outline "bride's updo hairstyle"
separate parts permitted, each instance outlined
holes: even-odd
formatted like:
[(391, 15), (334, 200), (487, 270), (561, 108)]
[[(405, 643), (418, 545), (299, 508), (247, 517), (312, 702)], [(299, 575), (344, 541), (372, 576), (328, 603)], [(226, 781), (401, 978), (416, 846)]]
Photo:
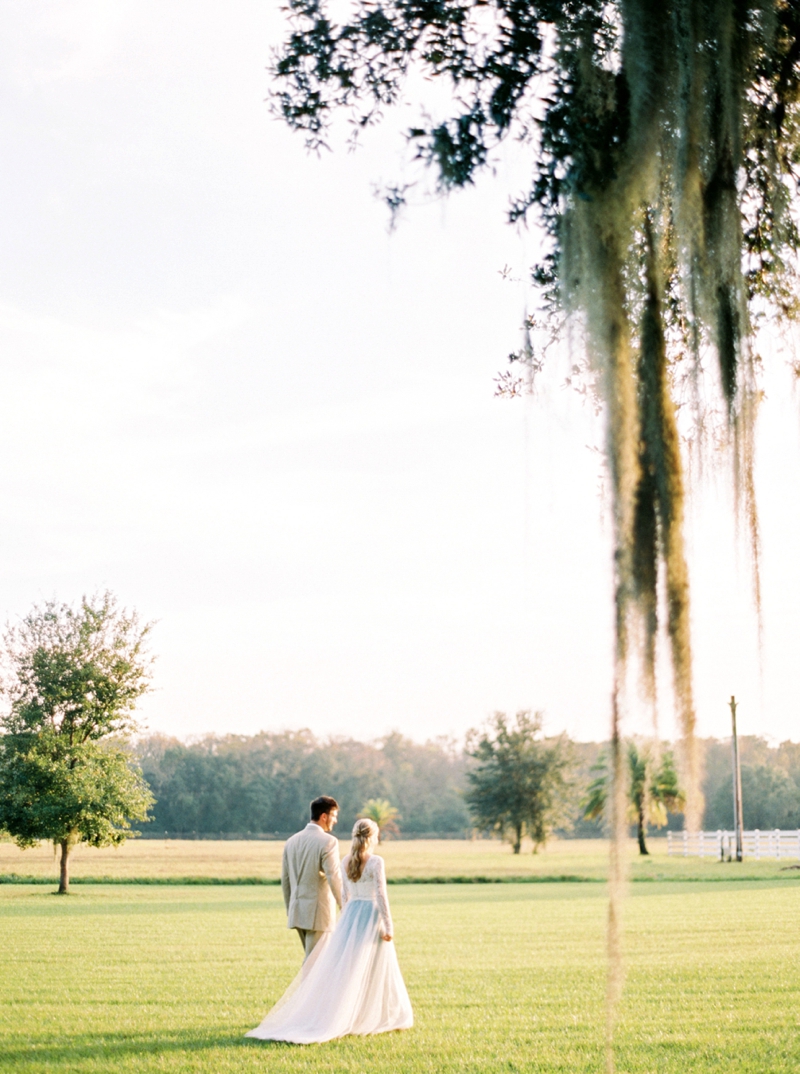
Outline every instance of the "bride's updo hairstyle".
[(353, 882), (357, 882), (361, 877), (365, 863), (364, 859), (372, 845), (378, 840), (379, 828), (375, 822), (367, 818), (357, 820), (352, 832), (352, 843), (350, 857), (347, 867), (347, 876)]

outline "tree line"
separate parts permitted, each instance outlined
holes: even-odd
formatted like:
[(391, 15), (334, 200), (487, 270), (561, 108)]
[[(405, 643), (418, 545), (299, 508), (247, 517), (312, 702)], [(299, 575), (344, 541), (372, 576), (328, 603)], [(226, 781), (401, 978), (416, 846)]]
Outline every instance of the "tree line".
[[(480, 762), (479, 737), (465, 746), (450, 739), (436, 739), (420, 744), (396, 732), (370, 743), (343, 738), (323, 739), (303, 730), (256, 734), (212, 736), (188, 743), (158, 735), (140, 738), (132, 751), (156, 800), (143, 833), (226, 834), (281, 834), (296, 830), (307, 819), (308, 803), (321, 789), (341, 802), (340, 828), (347, 831), (368, 799), (386, 799), (398, 810), (397, 826), (401, 835), (465, 835), (481, 824), (481, 794), (471, 794), (469, 774)], [(740, 741), (745, 828), (800, 828), (800, 744), (787, 742), (774, 748), (758, 736), (741, 736)], [(604, 833), (603, 815), (590, 791), (608, 749), (607, 743), (559, 740), (564, 752), (553, 791), (558, 807), (550, 816), (550, 829), (564, 836), (601, 837)], [(702, 787), (705, 803), (703, 826), (707, 830), (733, 828), (730, 740), (701, 739), (705, 774)], [(648, 795), (650, 813), (641, 820), (645, 833), (662, 826), (679, 831), (684, 824), (681, 809), (667, 815), (660, 802), (679, 798), (677, 789), (667, 787), (669, 776), (655, 771)], [(525, 790), (502, 778), (486, 782), (495, 798), (485, 803), (484, 814), (502, 813), (498, 792), (524, 802)], [(642, 761), (637, 754), (630, 760), (633, 795), (642, 801)], [(507, 829), (512, 845), (518, 833), (537, 837), (518, 818)], [(497, 727), (483, 739), (487, 743), (497, 741)], [(532, 741), (555, 742), (534, 734)]]
[[(745, 829), (800, 829), (800, 743), (787, 741), (773, 747), (761, 736), (739, 736), (742, 782), (743, 819)], [(731, 740), (706, 739), (702, 741), (705, 774), (703, 788), (705, 799), (704, 830), (733, 829)]]
[(449, 739), (434, 739), (421, 745), (396, 732), (370, 743), (347, 738), (319, 739), (309, 729), (244, 735), (207, 736), (191, 744), (157, 735), (139, 739), (132, 751), (155, 798), (147, 832), (243, 834), (283, 834), (295, 831), (308, 820), (308, 803), (320, 793), (331, 794), (340, 804), (339, 829), (348, 831), (369, 800), (387, 800), (399, 812), (395, 822), (403, 834), (463, 835), (470, 826), (470, 815), (464, 799), (466, 760), (463, 751)]

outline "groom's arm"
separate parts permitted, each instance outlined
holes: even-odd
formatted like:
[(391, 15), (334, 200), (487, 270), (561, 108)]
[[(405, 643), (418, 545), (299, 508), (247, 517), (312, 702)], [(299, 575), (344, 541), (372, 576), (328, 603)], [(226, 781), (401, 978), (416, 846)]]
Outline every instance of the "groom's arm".
[(327, 881), (336, 901), (337, 905), (341, 910), (342, 902), (342, 890), (340, 868), (338, 840), (333, 836), (330, 843), (323, 852), (322, 865)]
[(287, 854), (286, 847), (284, 847), (282, 859), (281, 880), (282, 891), (286, 909), (288, 914), (291, 895), (291, 888)]

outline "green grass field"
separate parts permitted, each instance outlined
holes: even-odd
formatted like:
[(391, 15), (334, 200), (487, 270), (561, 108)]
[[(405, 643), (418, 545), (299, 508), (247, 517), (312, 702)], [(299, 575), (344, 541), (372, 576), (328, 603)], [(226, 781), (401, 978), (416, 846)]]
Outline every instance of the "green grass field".
[[(515, 857), (508, 846), (490, 840), (436, 840), (427, 841), (389, 841), (382, 848), (390, 881), (483, 877), (497, 879), (542, 879), (568, 877), (587, 880), (602, 880), (607, 876), (608, 846), (604, 840), (573, 840), (553, 841), (535, 856), (529, 850)], [(245, 879), (272, 881), (279, 879), (282, 843), (258, 841), (188, 841), (130, 840), (120, 848), (96, 849), (79, 846), (72, 853), (71, 873), (74, 879), (93, 877), (116, 880)], [(629, 843), (628, 856), (632, 880), (694, 879), (698, 880), (800, 878), (797, 860), (749, 859), (742, 863), (724, 863), (711, 859), (668, 857), (666, 839), (650, 839), (651, 857), (639, 858), (634, 840)], [(0, 878), (11, 876), (58, 879), (58, 864), (51, 845), (43, 845), (23, 852), (10, 842), (0, 843)], [(342, 854), (346, 853), (349, 844), (341, 843)]]
[[(58, 898), (45, 886), (0, 886), (0, 1068), (11, 1071), (120, 1074), (131, 1071), (218, 1074), (253, 1071), (390, 1074), (423, 1072), (603, 1071), (605, 886), (601, 884), (507, 884), (497, 885), (411, 885), (392, 888), (398, 952), (415, 1009), (416, 1027), (409, 1032), (302, 1047), (246, 1041), (242, 1034), (258, 1022), (296, 972), (302, 956), (297, 938), (286, 930), (279, 889), (260, 886), (77, 886), (70, 898)], [(794, 1072), (800, 1069), (800, 884), (764, 879), (760, 881), (634, 884), (625, 907), (627, 977), (618, 1036), (618, 1070), (625, 1072)]]

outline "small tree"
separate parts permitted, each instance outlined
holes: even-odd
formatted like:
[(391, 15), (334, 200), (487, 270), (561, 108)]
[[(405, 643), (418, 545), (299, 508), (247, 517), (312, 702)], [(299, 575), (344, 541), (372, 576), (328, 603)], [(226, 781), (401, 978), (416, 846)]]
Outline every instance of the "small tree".
[(510, 835), (514, 853), (518, 854), (525, 834), (533, 840), (535, 852), (545, 843), (553, 828), (568, 822), (571, 785), (568, 777), (571, 763), (565, 738), (543, 739), (541, 714), (520, 711), (511, 725), (504, 713), (495, 713), (486, 730), (469, 732), (466, 751), (476, 764), (468, 773), (469, 786), (465, 798), (476, 828), (495, 832), (505, 839)]
[[(651, 751), (646, 747), (639, 748), (634, 741), (629, 741), (627, 748), (629, 782), (628, 787), (628, 812), (630, 820), (637, 824), (637, 836), (640, 855), (648, 855), (645, 838), (647, 825), (662, 827), (667, 821), (667, 814), (681, 811), (685, 803), (685, 796), (680, 788), (672, 754), (668, 750), (662, 754), (660, 762), (656, 767)], [(584, 804), (584, 816), (588, 819), (594, 819), (604, 814), (611, 778), (604, 758), (592, 769), (598, 774), (589, 786)]]
[(400, 813), (388, 800), (372, 798), (366, 801), (362, 807), (359, 816), (373, 820), (379, 828), (379, 844), (383, 841), (384, 835), (399, 835), (399, 828), (396, 822), (400, 819)]
[(143, 649), (151, 625), (141, 625), (136, 614), (119, 610), (112, 594), (105, 592), (73, 607), (53, 601), (34, 607), (18, 626), (8, 628), (5, 636), (3, 693), (9, 708), (0, 721), (0, 829), (7, 831), (22, 848), (46, 839), (61, 847), (59, 893), (66, 894), (69, 888), (68, 858), (71, 848), (82, 840), (94, 846), (119, 845), (131, 834), (130, 820), (145, 820), (153, 798), (139, 770), (132, 765), (123, 737), (136, 728), (132, 717), (136, 702), (149, 686), (151, 659)]

